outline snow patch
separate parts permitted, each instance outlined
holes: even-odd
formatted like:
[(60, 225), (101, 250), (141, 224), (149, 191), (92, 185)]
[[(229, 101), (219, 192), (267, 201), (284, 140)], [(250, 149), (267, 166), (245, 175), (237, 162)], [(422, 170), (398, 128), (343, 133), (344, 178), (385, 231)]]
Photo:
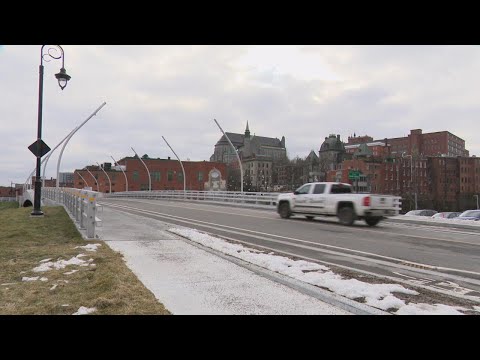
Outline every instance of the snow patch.
[(79, 310), (71, 315), (84, 315), (92, 313), (96, 311), (97, 310), (94, 306), (94, 308), (89, 308), (82, 306), (78, 309)]
[(465, 315), (457, 310), (459, 309), (466, 310), (463, 308), (455, 307), (442, 304), (436, 304), (434, 305), (421, 303), (415, 304), (410, 303), (410, 304), (404, 306), (399, 309), (395, 314), (400, 315)]
[(22, 281), (37, 281), (39, 278), (39, 276), (35, 276), (37, 277), (22, 277)]
[(79, 270), (75, 270), (75, 269), (68, 272), (63, 273), (66, 275), (70, 275), (78, 271)]
[(55, 269), (57, 270), (62, 269), (69, 265), (79, 265), (85, 263), (85, 261), (80, 259), (80, 257), (85, 256), (84, 254), (80, 254), (75, 257), (73, 257), (69, 260), (61, 260), (54, 262), (49, 261), (42, 264), (32, 270), (35, 272), (42, 272), (49, 271)]
[[(232, 244), (218, 238), (200, 232), (194, 229), (170, 228), (170, 232), (183, 236), (203, 245), (221, 252), (244, 260), (248, 262), (311, 284), (328, 289), (335, 293), (351, 299), (363, 298), (366, 304), (383, 310), (398, 309), (394, 314), (453, 314), (458, 315), (463, 314), (458, 310), (467, 310), (467, 309), (439, 304), (432, 305), (407, 303), (393, 295), (393, 293), (402, 293), (412, 295), (419, 295), (416, 291), (406, 288), (398, 284), (375, 284), (367, 283), (354, 279), (344, 279), (341, 275), (333, 273), (328, 267), (303, 260), (293, 260), (286, 257), (275, 255), (271, 252), (267, 254), (258, 251), (254, 251), (239, 244)], [(476, 306), (475, 310), (480, 312), (480, 307)]]
[(88, 251), (93, 251), (93, 252), (97, 251), (97, 248), (102, 245), (100, 244), (90, 244), (83, 246), (79, 246), (75, 247), (75, 249), (80, 248), (84, 249)]

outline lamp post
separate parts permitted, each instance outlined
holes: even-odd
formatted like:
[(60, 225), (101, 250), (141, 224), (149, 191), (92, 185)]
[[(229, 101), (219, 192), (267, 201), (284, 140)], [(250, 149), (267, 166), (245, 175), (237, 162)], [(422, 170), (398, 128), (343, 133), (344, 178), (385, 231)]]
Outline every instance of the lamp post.
[(240, 180), (241, 187), (241, 191), (243, 194), (243, 169), (241, 161), (239, 156), (238, 151), (234, 146), (228, 137), (219, 124), (215, 118), (214, 120), (215, 122), (228, 141), (236, 155), (239, 163), (241, 175), (241, 182)]
[(50, 52), (56, 48), (50, 46), (45, 54), (44, 49), (46, 45), (41, 46), (41, 57), (39, 69), (39, 89), (38, 112), (37, 134), (36, 157), (36, 172), (34, 198), (34, 208), (30, 215), (35, 216), (39, 216), (43, 215), (41, 208), (41, 189), (42, 185), (41, 176), (41, 171), (42, 143), (42, 124), (43, 90), (43, 78), (44, 70), (43, 61), (50, 61), (48, 57), (55, 59), (62, 59), (62, 66), (59, 73), (55, 75), (58, 81), (59, 86), (63, 91), (71, 77), (66, 72), (64, 65), (64, 51), (60, 45), (54, 45), (60, 50), (60, 54), (58, 57)]
[(87, 188), (88, 187), (89, 187), (87, 182), (80, 173), (79, 170), (77, 173), (79, 176), (84, 182)]
[(144, 166), (146, 168), (149, 180), (149, 191), (151, 191), (151, 178), (150, 173), (148, 169), (148, 168), (145, 163), (138, 155), (133, 148), (132, 146), (131, 148), (137, 157), (141, 162)]
[(186, 186), (186, 182), (185, 171), (182, 163), (180, 159), (173, 149), (164, 137), (162, 136), (163, 139), (175, 155), (177, 158), (181, 166), (183, 174), (184, 190), (184, 195), (185, 197)]
[(124, 170), (123, 169), (121, 165), (119, 165), (117, 161), (112, 157), (114, 156), (111, 156), (111, 157), (114, 162), (115, 163), (119, 166), (120, 166), (120, 168), (125, 178), (126, 186), (126, 190), (124, 191), (128, 192), (128, 180)]
[(106, 105), (106, 102), (103, 102), (101, 106), (96, 109), (91, 115), (72, 131), (68, 136), (66, 140), (65, 140), (57, 161), (57, 173), (56, 186), (58, 189), (59, 185), (59, 176), (60, 166), (62, 158), (63, 153), (68, 143), (75, 133), (83, 126), (94, 116)]
[(45, 177), (46, 167), (51, 156), (56, 149), (69, 137), (72, 132), (76, 130), (76, 128), (75, 128), (60, 142), (50, 151), (44, 160), (42, 160), (42, 163), (44, 163), (43, 173), (42, 180), (42, 186), (45, 187)]
[(98, 167), (103, 171), (107, 178), (109, 182), (109, 193), (112, 193), (111, 181), (110, 178), (107, 173), (101, 165), (97, 162)]
[[(97, 192), (99, 192), (99, 183), (96, 177), (89, 171), (88, 167), (85, 167), (85, 169), (92, 177), (94, 181), (94, 185), (96, 182), (97, 188)], [(93, 190), (93, 187), (92, 188)]]

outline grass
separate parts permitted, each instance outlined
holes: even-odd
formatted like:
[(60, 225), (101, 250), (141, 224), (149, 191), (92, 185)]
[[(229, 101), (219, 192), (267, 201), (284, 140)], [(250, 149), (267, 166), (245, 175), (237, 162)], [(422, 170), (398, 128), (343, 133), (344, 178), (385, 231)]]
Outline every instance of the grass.
[(19, 206), (18, 202), (13, 202), (9, 201), (7, 202), (0, 202), (0, 211), (7, 209), (16, 208), (20, 207)]
[[(121, 255), (100, 241), (85, 241), (63, 207), (43, 207), (44, 217), (35, 219), (29, 215), (33, 208), (18, 208), (17, 202), (12, 209), (0, 204), (0, 314), (12, 314), (16, 315), (33, 314), (57, 315), (75, 313), (81, 306), (98, 309), (93, 314), (125, 315), (130, 314), (171, 314), (137, 278), (126, 265)], [(33, 268), (39, 266), (41, 260), (51, 258), (51, 261), (68, 260), (81, 253), (85, 254), (82, 260), (93, 259), (94, 266), (69, 265), (63, 269), (34, 273)], [(76, 246), (83, 246), (90, 243), (101, 243), (96, 252), (91, 252), (84, 249), (75, 249)], [(37, 277), (46, 277), (49, 281), (22, 281), (22, 277)], [(75, 269), (79, 271), (69, 275), (64, 273)]]

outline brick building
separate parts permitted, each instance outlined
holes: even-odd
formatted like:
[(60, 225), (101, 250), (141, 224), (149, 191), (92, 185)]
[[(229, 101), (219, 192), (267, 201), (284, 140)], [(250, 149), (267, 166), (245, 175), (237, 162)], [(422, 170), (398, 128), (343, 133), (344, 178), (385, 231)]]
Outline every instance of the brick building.
[(0, 186), (0, 197), (15, 197), (15, 187), (11, 186), (12, 187)]
[[(98, 191), (106, 193), (110, 191), (109, 177), (111, 182), (112, 192), (122, 192), (126, 190), (125, 174), (127, 178), (129, 191), (149, 190), (149, 181), (147, 171), (142, 162), (136, 157), (126, 157), (118, 161), (118, 166), (111, 166), (111, 162), (102, 164), (103, 169), (97, 166), (88, 166), (83, 169), (76, 169), (74, 173), (74, 188), (91, 187), (93, 191)], [(186, 190), (225, 190), (226, 186), (225, 182), (226, 176), (226, 164), (217, 162), (197, 161), (182, 161), (185, 170), (186, 178)], [(163, 159), (142, 158), (150, 173), (151, 185), (151, 190), (183, 190), (184, 185), (182, 168), (177, 160)], [(120, 166), (124, 169), (125, 175), (122, 173)], [(108, 177), (104, 174), (107, 173)]]
[(447, 131), (428, 133), (423, 134), (421, 129), (415, 129), (410, 131), (409, 135), (405, 137), (387, 139), (390, 146), (392, 156), (401, 156), (402, 153), (424, 157), (431, 156), (456, 156), (469, 157), (469, 152), (465, 148), (465, 141), (453, 134)]
[[(282, 139), (253, 135), (250, 132), (248, 122), (247, 122), (244, 134), (232, 133), (226, 133), (232, 144), (237, 150), (242, 163), (244, 174), (244, 182), (249, 184), (254, 189), (258, 191), (266, 191), (272, 187), (272, 182), (274, 178), (273, 169), (277, 163), (282, 163), (286, 158), (285, 137), (282, 135)], [(233, 164), (238, 163), (237, 156), (226, 138), (223, 134), (214, 147), (214, 153), (210, 156), (210, 161), (222, 162), (228, 164)]]

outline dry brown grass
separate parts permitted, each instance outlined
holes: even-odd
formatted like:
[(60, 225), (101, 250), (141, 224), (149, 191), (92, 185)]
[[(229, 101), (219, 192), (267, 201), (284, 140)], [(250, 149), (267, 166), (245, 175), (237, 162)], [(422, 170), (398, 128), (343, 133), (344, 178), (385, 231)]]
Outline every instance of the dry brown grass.
[[(84, 241), (70, 218), (62, 207), (42, 207), (45, 214), (43, 218), (30, 218), (31, 207), (29, 208), (12, 208), (0, 210), (0, 314), (74, 314), (81, 306), (98, 308), (93, 314), (109, 314), (113, 315), (134, 314), (169, 314), (169, 312), (137, 278), (126, 265), (121, 255), (100, 241)], [(32, 272), (39, 265), (40, 260), (51, 258), (53, 262), (60, 259), (67, 260), (81, 253), (87, 255), (83, 260), (93, 259), (94, 267), (90, 266), (85, 267), (74, 265), (70, 265), (63, 269), (43, 272)], [(75, 246), (83, 246), (89, 243), (102, 243), (95, 253), (81, 249), (75, 249)], [(25, 277), (39, 276), (49, 278), (46, 282), (39, 281), (25, 282), (21, 280)], [(74, 269), (79, 271), (69, 275), (63, 274)], [(51, 290), (56, 283), (56, 288)]]

